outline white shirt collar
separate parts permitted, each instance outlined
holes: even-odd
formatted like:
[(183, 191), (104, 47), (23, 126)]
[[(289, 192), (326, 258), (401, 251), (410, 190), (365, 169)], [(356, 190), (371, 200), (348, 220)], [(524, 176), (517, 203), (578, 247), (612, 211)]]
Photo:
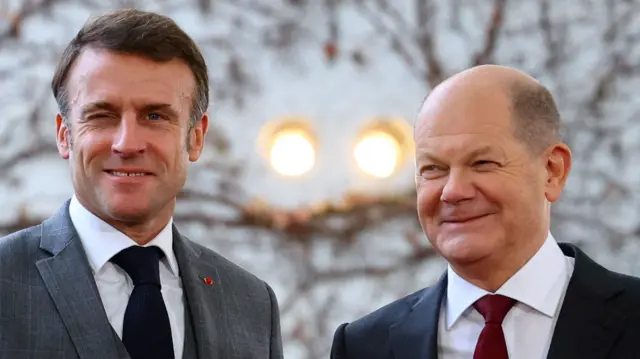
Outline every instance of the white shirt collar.
[[(82, 243), (93, 273), (97, 273), (114, 255), (125, 249), (138, 244), (136, 242), (86, 209), (78, 200), (74, 194), (71, 200), (69, 208), (69, 213), (74, 226)], [(168, 223), (157, 236), (144, 246), (157, 246), (163, 251), (168, 262), (171, 270), (175, 276), (179, 276), (179, 271), (176, 258), (172, 246), (173, 239), (172, 232), (172, 217)]]
[[(509, 297), (532, 308), (549, 317), (553, 317), (558, 309), (565, 285), (557, 285), (558, 281), (568, 281), (568, 273), (567, 262), (564, 254), (550, 232), (546, 240), (536, 254), (500, 288), (495, 293)], [(479, 299), (490, 293), (470, 283), (461, 277), (449, 265), (447, 273), (448, 277), (446, 303), (446, 325), (449, 330), (468, 308)]]

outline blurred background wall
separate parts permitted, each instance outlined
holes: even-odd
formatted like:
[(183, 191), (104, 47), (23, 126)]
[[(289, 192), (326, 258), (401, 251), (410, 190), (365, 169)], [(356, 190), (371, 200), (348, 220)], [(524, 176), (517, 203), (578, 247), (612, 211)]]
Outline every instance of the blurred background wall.
[[(54, 139), (56, 106), (48, 86), (60, 52), (89, 17), (114, 8), (133, 7), (168, 14), (200, 44), (210, 66), (213, 101), (209, 110), (215, 126), (209, 136), (206, 157), (191, 168), (189, 182), (179, 201), (175, 221), (188, 237), (218, 251), (273, 285), (280, 302), (286, 358), (327, 358), (334, 329), (394, 299), (432, 283), (440, 276), (446, 264), (434, 255), (415, 218), (410, 131), (417, 109), (431, 88), (455, 72), (477, 64), (492, 63), (508, 65), (527, 71), (551, 89), (559, 104), (565, 127), (565, 137), (574, 152), (575, 165), (562, 200), (555, 206), (552, 232), (559, 241), (574, 242), (610, 269), (640, 275), (640, 97), (636, 96), (640, 69), (640, 1), (604, 0), (480, 0), (164, 0), (118, 1), (94, 0), (0, 0), (0, 235), (33, 225), (52, 214), (73, 193), (66, 162), (57, 156)], [(298, 134), (272, 148), (281, 123), (301, 124), (309, 143)], [(368, 127), (382, 123), (381, 129), (396, 136), (398, 155), (391, 153), (393, 142), (363, 133)], [(367, 140), (357, 145), (362, 134)]]

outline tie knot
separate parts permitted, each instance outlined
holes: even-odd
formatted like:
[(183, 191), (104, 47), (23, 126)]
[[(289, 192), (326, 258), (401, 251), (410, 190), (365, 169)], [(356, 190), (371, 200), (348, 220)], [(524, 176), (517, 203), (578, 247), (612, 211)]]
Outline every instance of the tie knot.
[(131, 278), (135, 286), (145, 284), (160, 285), (159, 270), (159, 261), (163, 256), (163, 252), (157, 247), (152, 246), (150, 247), (132, 246), (123, 250), (111, 258), (111, 261), (121, 267)]
[(516, 302), (515, 300), (501, 295), (487, 295), (474, 303), (474, 308), (484, 317), (487, 324), (499, 324), (501, 325), (506, 315)]

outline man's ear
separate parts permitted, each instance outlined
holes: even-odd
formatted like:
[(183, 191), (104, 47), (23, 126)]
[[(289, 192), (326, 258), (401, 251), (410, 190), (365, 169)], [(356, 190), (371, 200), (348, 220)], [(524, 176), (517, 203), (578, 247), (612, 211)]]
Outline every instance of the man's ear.
[(571, 169), (572, 161), (572, 155), (568, 146), (563, 143), (552, 145), (546, 152), (546, 165), (547, 175), (545, 187), (545, 195), (548, 201), (552, 203), (558, 200), (564, 188)]
[(196, 122), (192, 129), (191, 129), (188, 137), (189, 145), (188, 147), (189, 159), (191, 162), (195, 162), (199, 159), (204, 147), (205, 140), (208, 129), (208, 122), (209, 118), (207, 113), (204, 113), (200, 120)]
[(68, 159), (71, 149), (71, 135), (70, 131), (60, 113), (58, 113), (56, 117), (56, 136), (57, 148), (60, 155), (63, 159)]

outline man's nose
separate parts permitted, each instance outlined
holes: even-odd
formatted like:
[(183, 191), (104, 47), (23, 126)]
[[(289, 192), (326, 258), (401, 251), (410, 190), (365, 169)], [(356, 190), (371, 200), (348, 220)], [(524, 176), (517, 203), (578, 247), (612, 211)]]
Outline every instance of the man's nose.
[(112, 151), (121, 156), (128, 157), (144, 153), (146, 146), (146, 142), (142, 134), (143, 130), (135, 114), (124, 114), (114, 135), (114, 138), (112, 144)]
[(471, 199), (475, 196), (476, 190), (473, 184), (472, 179), (469, 173), (463, 169), (451, 169), (441, 195), (441, 201), (448, 203), (453, 204), (466, 200)]

